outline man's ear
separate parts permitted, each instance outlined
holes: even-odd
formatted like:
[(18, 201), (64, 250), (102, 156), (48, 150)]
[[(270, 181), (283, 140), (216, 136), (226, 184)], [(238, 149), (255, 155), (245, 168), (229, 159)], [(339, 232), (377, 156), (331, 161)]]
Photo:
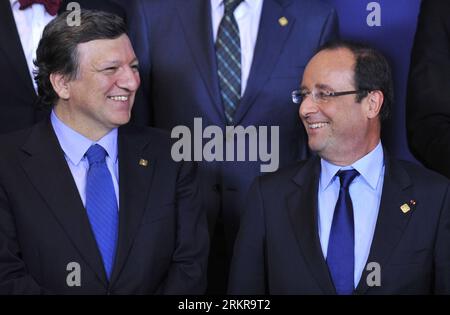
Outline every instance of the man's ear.
[(370, 92), (366, 98), (367, 106), (367, 116), (370, 120), (371, 119), (378, 117), (381, 110), (384, 99), (384, 97), (383, 93), (379, 90), (375, 90)]
[(54, 90), (61, 100), (62, 99), (67, 100), (70, 96), (70, 92), (69, 81), (66, 76), (58, 73), (51, 73), (50, 76), (50, 81)]

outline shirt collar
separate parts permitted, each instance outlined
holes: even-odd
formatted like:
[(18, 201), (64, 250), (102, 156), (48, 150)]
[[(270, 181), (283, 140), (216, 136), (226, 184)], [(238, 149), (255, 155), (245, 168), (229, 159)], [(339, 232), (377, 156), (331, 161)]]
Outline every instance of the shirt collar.
[(117, 159), (117, 138), (118, 132), (116, 127), (99, 140), (95, 142), (85, 137), (68, 126), (58, 118), (54, 111), (51, 112), (51, 122), (59, 142), (66, 156), (74, 165), (78, 165), (91, 145), (98, 144), (102, 146), (106, 151), (109, 157), (116, 163)]
[(17, 3), (20, 1), (16, 0), (10, 0), (11, 7), (12, 7)]
[(354, 169), (358, 171), (361, 176), (368, 184), (371, 188), (375, 190), (377, 186), (379, 178), (383, 168), (384, 164), (384, 155), (382, 146), (380, 141), (376, 147), (370, 152), (366, 155), (349, 166), (344, 167), (333, 164), (321, 158), (321, 175), (320, 179), (321, 187), (320, 187), (322, 191), (328, 188), (332, 182), (337, 172), (341, 169)]
[[(211, 0), (211, 5), (212, 9), (216, 10), (220, 8), (223, 4), (223, 0)], [(262, 0), (243, 0), (243, 3), (247, 5), (250, 8), (248, 9), (252, 9), (257, 6), (257, 1), (264, 1)]]

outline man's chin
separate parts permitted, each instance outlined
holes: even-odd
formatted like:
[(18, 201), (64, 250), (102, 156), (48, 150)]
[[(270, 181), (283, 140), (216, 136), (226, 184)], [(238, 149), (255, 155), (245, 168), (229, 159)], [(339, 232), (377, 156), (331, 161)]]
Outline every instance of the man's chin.
[(311, 139), (308, 143), (309, 148), (311, 152), (318, 154), (324, 149), (324, 145), (323, 144), (316, 141), (311, 141)]
[(110, 124), (111, 129), (117, 128), (128, 123), (129, 123), (130, 119), (129, 115), (128, 117), (124, 117), (119, 119), (119, 118), (113, 120)]

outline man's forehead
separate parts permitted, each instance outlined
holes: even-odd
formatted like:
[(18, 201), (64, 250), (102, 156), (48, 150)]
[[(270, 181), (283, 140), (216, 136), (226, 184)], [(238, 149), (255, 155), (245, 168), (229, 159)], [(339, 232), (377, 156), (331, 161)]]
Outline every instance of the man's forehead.
[(352, 81), (353, 79), (355, 60), (353, 54), (347, 49), (338, 48), (340, 49), (326, 50), (321, 51), (314, 56), (307, 65), (304, 72), (303, 81), (313, 81), (314, 83), (339, 83), (337, 82), (316, 82), (328, 79), (341, 81), (348, 77), (348, 80)]
[(348, 69), (352, 70), (355, 62), (355, 58), (353, 54), (349, 49), (343, 48), (338, 48), (336, 49), (331, 49), (323, 50), (316, 54), (310, 61), (308, 65), (312, 65), (317, 66), (320, 68), (328, 67), (329, 68), (333, 68)]
[(113, 63), (120, 63), (124, 61), (124, 57), (127, 62), (132, 61), (127, 59), (135, 59), (136, 57), (127, 36), (125, 34), (120, 37), (115, 39), (98, 39), (78, 44), (77, 48), (80, 58), (85, 60), (88, 59), (94, 63), (107, 61)]
[(129, 37), (125, 34), (123, 34), (116, 38), (103, 38), (90, 40), (82, 43), (78, 43), (77, 47), (83, 47), (102, 46), (111, 46), (117, 43), (125, 40)]

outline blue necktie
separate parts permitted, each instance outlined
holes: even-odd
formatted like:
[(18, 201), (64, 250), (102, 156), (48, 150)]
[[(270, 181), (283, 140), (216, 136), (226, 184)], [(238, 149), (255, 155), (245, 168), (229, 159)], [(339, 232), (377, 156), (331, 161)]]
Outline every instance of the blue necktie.
[(346, 294), (352, 294), (354, 287), (354, 225), (352, 201), (349, 192), (349, 185), (359, 174), (356, 170), (339, 171), (337, 174), (340, 180), (340, 189), (338, 199), (335, 207), (328, 246), (327, 257), (327, 262), (337, 294), (343, 295)]
[(86, 153), (89, 163), (89, 169), (87, 174), (86, 191), (86, 207), (91, 226), (94, 233), (97, 244), (101, 254), (108, 279), (110, 278), (114, 262), (117, 239), (118, 223), (118, 212), (117, 201), (111, 175), (107, 167), (105, 159), (107, 152), (99, 145), (97, 144), (90, 147)]
[(239, 29), (234, 16), (234, 9), (244, 0), (224, 0), (224, 15), (220, 23), (216, 43), (216, 52), (220, 90), (226, 118), (228, 123), (232, 123), (235, 112), (241, 97), (241, 53)]

